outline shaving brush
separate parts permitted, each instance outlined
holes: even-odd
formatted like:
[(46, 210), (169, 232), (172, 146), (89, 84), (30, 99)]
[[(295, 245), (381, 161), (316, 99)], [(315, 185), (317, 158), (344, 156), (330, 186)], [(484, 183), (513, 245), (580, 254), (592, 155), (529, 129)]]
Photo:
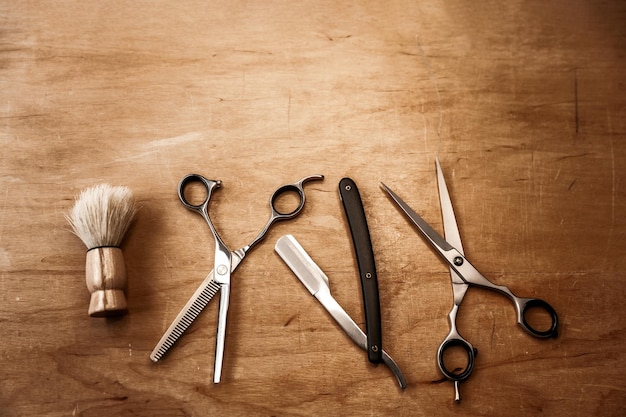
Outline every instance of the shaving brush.
[(86, 283), (91, 296), (88, 314), (93, 317), (108, 317), (122, 315), (127, 312), (127, 302), (125, 293), (127, 284), (127, 279), (122, 251), (120, 245), (138, 210), (132, 193), (128, 187), (100, 184), (83, 190), (76, 200), (74, 207), (66, 217), (76, 235), (81, 239), (88, 249), (86, 256)]

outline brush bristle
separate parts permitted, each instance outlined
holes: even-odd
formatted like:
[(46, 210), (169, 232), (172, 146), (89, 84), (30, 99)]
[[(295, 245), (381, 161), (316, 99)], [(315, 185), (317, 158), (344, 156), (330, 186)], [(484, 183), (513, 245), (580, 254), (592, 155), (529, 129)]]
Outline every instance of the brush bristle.
[(138, 210), (132, 193), (128, 187), (122, 186), (112, 186), (108, 184), (100, 184), (83, 190), (76, 200), (74, 207), (66, 217), (74, 232), (84, 243), (90, 249), (97, 247), (110, 246), (119, 247)]

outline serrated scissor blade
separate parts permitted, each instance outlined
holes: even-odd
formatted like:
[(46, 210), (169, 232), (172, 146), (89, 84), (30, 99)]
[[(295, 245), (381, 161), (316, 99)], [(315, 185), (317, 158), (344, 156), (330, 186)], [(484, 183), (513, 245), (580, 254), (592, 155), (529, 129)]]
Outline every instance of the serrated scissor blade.
[[(150, 359), (155, 362), (161, 359), (200, 314), (223, 285), (214, 280), (214, 271), (212, 270), (190, 298), (169, 327), (155, 347), (150, 355)], [(231, 272), (237, 268), (242, 259), (235, 251), (232, 255)]]

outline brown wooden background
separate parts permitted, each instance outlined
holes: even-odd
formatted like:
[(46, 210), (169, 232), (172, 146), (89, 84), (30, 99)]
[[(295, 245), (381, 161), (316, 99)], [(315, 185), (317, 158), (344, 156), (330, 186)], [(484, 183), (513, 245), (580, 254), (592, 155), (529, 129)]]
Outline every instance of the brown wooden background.
[[(624, 414), (626, 378), (624, 320), (626, 165), (626, 3), (618, 1), (284, 1), (4, 1), (0, 2), (0, 370), (0, 416), (317, 416), (321, 415), (616, 416)], [(561, 315), (561, 338), (537, 341), (518, 329), (510, 301), (497, 294), (471, 289), (460, 312), (459, 329), (479, 350), (475, 372), (462, 387), (463, 403), (454, 404), (452, 384), (443, 380), (435, 364), (435, 351), (448, 330), (446, 316), (453, 300), (447, 269), (378, 188), (383, 180), (437, 228), (441, 228), (434, 164), (437, 154), (446, 173), (468, 258), (489, 277), (519, 294), (546, 298)], [(267, 198), (276, 187), (311, 174), (325, 174), (325, 181), (307, 186), (308, 206), (297, 220), (277, 226), (233, 276), (223, 384), (211, 383), (217, 308), (213, 302), (161, 364), (152, 364), (147, 355), (213, 264), (213, 242), (201, 218), (184, 209), (176, 197), (177, 181), (192, 171), (224, 182), (211, 205), (212, 217), (227, 244), (236, 249), (252, 239), (267, 219)], [(274, 241), (283, 234), (293, 233), (330, 277), (333, 294), (358, 323), (363, 325), (360, 289), (348, 230), (336, 186), (347, 175), (359, 184), (370, 226), (379, 273), (385, 347), (407, 376), (410, 386), (402, 393), (386, 368), (371, 366), (273, 252)], [(63, 219), (80, 189), (104, 181), (132, 187), (143, 209), (123, 245), (129, 278), (130, 314), (116, 321), (87, 317), (88, 295), (84, 282), (84, 248)]]

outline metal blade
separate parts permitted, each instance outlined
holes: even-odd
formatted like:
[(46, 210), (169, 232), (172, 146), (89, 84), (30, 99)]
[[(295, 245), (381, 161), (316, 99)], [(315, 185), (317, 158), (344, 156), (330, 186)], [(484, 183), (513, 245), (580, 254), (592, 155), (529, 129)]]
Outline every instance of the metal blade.
[[(220, 289), (222, 284), (214, 280), (214, 271), (212, 270), (207, 276), (182, 309), (157, 344), (150, 355), (150, 359), (155, 362), (161, 359), (165, 354), (183, 334), (209, 303), (213, 297)], [(242, 259), (237, 253), (233, 252), (232, 255), (231, 272), (235, 270), (240, 264)]]
[(221, 379), (221, 375), (224, 355), (226, 328), (227, 313), (229, 304), (230, 284), (222, 284), (221, 289), (218, 317), (218, 321), (216, 337), (216, 342), (214, 366), (214, 376), (213, 383), (219, 383)]
[(320, 290), (330, 290), (328, 277), (324, 273), (315, 263), (292, 235), (286, 235), (279, 238), (275, 246), (275, 250), (294, 273), (311, 294), (315, 296)]
[(458, 227), (455, 217), (454, 211), (439, 160), (436, 158), (436, 162), (438, 185), (441, 209), (442, 213), (444, 229), (445, 240), (463, 254), (464, 253)]
[(198, 316), (214, 296), (220, 289), (220, 284), (213, 280), (213, 273), (212, 271), (196, 291), (166, 331), (150, 355), (150, 359), (155, 362), (161, 359), (165, 354), (182, 335), (191, 324)]
[(386, 191), (412, 222), (418, 229), (428, 240), (434, 248), (438, 250), (445, 258), (445, 252), (455, 249), (443, 238), (420, 216), (410, 207), (394, 192), (383, 183), (381, 183), (382, 188)]
[[(453, 208), (442, 170), (437, 157), (436, 162), (439, 195), (444, 227), (444, 233), (446, 240), (460, 252), (460, 254), (464, 255), (461, 239)], [(455, 307), (451, 310), (449, 317), (449, 322), (452, 329), (455, 323), (458, 306), (461, 304), (469, 286), (465, 281), (455, 270), (451, 265), (449, 269), (451, 279), (453, 286), (454, 303)]]

